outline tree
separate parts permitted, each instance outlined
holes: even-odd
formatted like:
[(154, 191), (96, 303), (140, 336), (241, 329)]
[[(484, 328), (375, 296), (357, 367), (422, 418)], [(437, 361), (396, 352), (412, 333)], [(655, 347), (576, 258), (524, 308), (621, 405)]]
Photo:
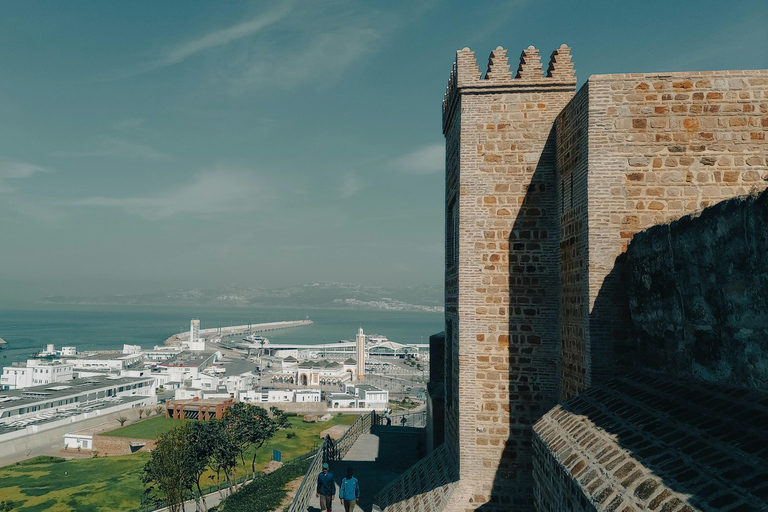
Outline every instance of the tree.
[(217, 478), (221, 471), (223, 472), (229, 488), (231, 492), (234, 484), (232, 479), (237, 463), (237, 459), (241, 452), (241, 446), (238, 442), (235, 431), (231, 428), (222, 420), (212, 420), (207, 422), (203, 422), (207, 428), (205, 432), (207, 436), (206, 440), (210, 449), (208, 464), (211, 469), (217, 473)]
[(154, 408), (156, 414), (159, 414), (163, 412), (164, 408), (162, 405), (159, 405)]
[(239, 444), (241, 460), (244, 452), (251, 446), (255, 447), (252, 462), (252, 470), (255, 474), (255, 460), (259, 449), (281, 429), (289, 428), (290, 425), (283, 411), (273, 406), (268, 413), (264, 408), (241, 402), (238, 402), (228, 409), (223, 420), (228, 429), (234, 433)]
[(15, 506), (14, 502), (10, 500), (3, 500), (5, 501), (0, 501), (0, 512), (8, 512), (12, 511)]
[(152, 452), (150, 460), (144, 465), (142, 480), (145, 484), (149, 484), (148, 493), (153, 494), (159, 493), (169, 508), (170, 512), (180, 512), (183, 508), (183, 502), (189, 495), (193, 495), (192, 489), (196, 482), (197, 466), (198, 462), (194, 458), (193, 440), (188, 423), (184, 423), (160, 435), (155, 448)]
[(141, 408), (139, 408), (138, 411), (139, 419), (141, 419), (145, 412), (145, 409)]
[(123, 415), (121, 415), (116, 418), (116, 419), (120, 424), (121, 427), (127, 422), (128, 418)]

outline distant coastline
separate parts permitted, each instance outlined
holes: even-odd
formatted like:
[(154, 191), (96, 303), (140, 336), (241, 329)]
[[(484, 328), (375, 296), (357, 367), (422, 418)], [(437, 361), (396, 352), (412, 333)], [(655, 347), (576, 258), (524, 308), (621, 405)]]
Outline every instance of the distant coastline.
[[(57, 301), (44, 299), (23, 303), (30, 305), (73, 306), (138, 307), (160, 306), (177, 307), (201, 307), (224, 308), (229, 307), (242, 308), (279, 309), (294, 308), (299, 306), (288, 304), (244, 303), (204, 303), (154, 302), (115, 302), (77, 301)], [(342, 310), (363, 311), (369, 310), (382, 311), (401, 311), (413, 313), (444, 313), (444, 306), (429, 306), (406, 304), (391, 307), (372, 305), (365, 303), (345, 303), (340, 301), (331, 304), (301, 305), (301, 309), (314, 310)]]
[(385, 288), (337, 283), (312, 283), (293, 287), (274, 289), (264, 289), (241, 286), (230, 286), (222, 288), (179, 290), (160, 293), (135, 295), (73, 296), (51, 296), (35, 300), (33, 304), (44, 305), (119, 306), (127, 307), (138, 306), (239, 307), (325, 309), (397, 311), (443, 313), (443, 287), (427, 286), (404, 288)]

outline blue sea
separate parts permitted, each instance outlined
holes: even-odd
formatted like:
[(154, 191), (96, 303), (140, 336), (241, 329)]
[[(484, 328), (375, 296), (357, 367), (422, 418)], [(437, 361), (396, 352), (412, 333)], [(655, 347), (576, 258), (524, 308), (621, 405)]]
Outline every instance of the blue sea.
[(7, 342), (7, 348), (0, 351), (0, 367), (23, 360), (52, 342), (58, 349), (62, 346), (76, 346), (78, 351), (97, 350), (121, 350), (124, 344), (140, 345), (145, 348), (162, 345), (168, 337), (183, 330), (188, 330), (190, 318), (200, 318), (202, 329), (223, 326), (310, 318), (314, 324), (264, 333), (272, 342), (304, 344), (353, 340), (358, 328), (363, 327), (365, 334), (378, 334), (386, 336), (393, 341), (409, 343), (427, 343), (430, 335), (444, 330), (443, 313), (407, 312), (372, 310), (264, 308), (228, 307), (215, 308), (188, 306), (115, 306), (44, 305), (35, 304), (22, 306), (0, 306), (0, 337)]

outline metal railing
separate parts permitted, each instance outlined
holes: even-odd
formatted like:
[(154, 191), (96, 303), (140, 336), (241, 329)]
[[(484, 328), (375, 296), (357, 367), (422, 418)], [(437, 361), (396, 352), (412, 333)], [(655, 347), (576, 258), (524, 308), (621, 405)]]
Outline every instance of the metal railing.
[[(426, 410), (420, 411), (399, 411), (393, 412), (390, 416), (391, 422), (391, 426), (395, 427), (413, 427), (422, 428), (426, 427)], [(378, 421), (377, 425), (387, 425), (386, 420), (386, 416), (378, 415), (377, 420)]]
[(287, 508), (286, 512), (291, 512), (306, 511), (313, 496), (315, 491), (314, 481), (314, 477), (320, 473), (326, 450), (333, 441), (327, 435), (320, 447), (314, 456), (312, 461), (297, 492), (291, 505)]
[(325, 438), (308, 469), (291, 505), (287, 508), (285, 512), (306, 512), (315, 493), (316, 476), (321, 472), (322, 463), (329, 461), (342, 459), (360, 436), (364, 433), (369, 433), (373, 425), (377, 424), (377, 416), (374, 410), (369, 413), (360, 416), (340, 439), (335, 443), (329, 436)]

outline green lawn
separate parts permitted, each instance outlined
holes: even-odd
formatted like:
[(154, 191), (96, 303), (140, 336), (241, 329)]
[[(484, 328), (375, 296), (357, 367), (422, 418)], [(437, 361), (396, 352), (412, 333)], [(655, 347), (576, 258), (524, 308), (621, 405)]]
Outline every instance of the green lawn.
[(143, 488), (140, 478), (142, 467), (149, 458), (149, 454), (140, 452), (135, 455), (103, 458), (75, 459), (57, 463), (45, 463), (25, 465), (12, 465), (0, 468), (0, 495), (3, 499), (15, 501), (17, 510), (27, 512), (63, 512), (76, 511), (80, 512), (127, 511), (138, 507)]
[[(0, 467), (0, 499), (12, 500), (18, 504), (13, 511), (28, 512), (124, 512), (139, 508), (143, 485), (140, 480), (143, 466), (150, 457), (149, 453), (139, 452), (128, 456), (76, 459), (55, 463), (46, 461), (36, 464), (23, 464)], [(257, 471), (272, 458), (272, 449), (282, 450), (283, 461), (305, 454), (320, 442), (319, 433), (334, 425), (342, 424), (351, 425), (357, 417), (352, 415), (334, 416), (331, 421), (323, 423), (304, 423), (301, 416), (288, 417), (292, 428), (278, 433), (257, 455)], [(134, 434), (114, 433), (133, 427), (139, 427), (147, 423), (159, 425), (151, 428), (163, 428), (165, 418), (149, 418), (151, 419), (112, 432), (111, 434), (128, 437), (139, 437)], [(237, 470), (239, 476), (249, 472), (252, 452), (245, 454), (245, 465), (239, 464)], [(217, 483), (215, 474), (202, 476), (201, 485), (205, 486)], [(291, 439), (287, 438), (288, 431), (298, 435)]]
[(167, 431), (179, 424), (179, 420), (167, 419), (163, 416), (156, 416), (145, 420), (135, 423), (101, 434), (105, 436), (122, 437), (144, 439), (155, 439), (162, 433)]

